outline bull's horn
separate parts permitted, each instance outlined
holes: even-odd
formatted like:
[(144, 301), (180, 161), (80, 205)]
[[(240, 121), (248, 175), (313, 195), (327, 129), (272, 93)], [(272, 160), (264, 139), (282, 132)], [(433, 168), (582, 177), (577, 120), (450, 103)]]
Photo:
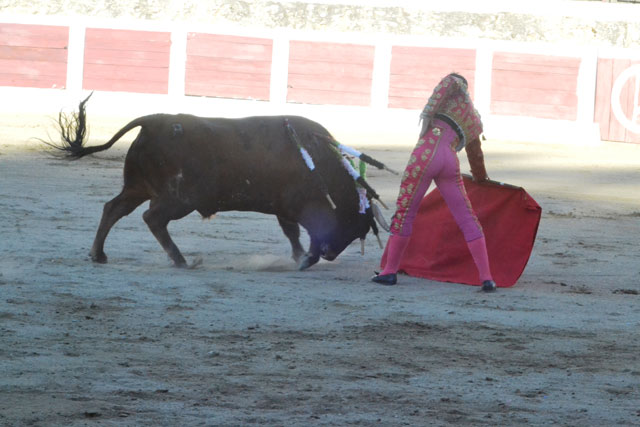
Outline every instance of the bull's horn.
[(379, 199), (375, 199), (387, 210), (388, 210), (388, 208), (386, 204), (380, 199), (378, 198)]
[(376, 237), (380, 247), (380, 249), (384, 249), (384, 247), (380, 238), (378, 234), (375, 234)]
[(374, 217), (380, 226), (380, 227), (384, 229), (385, 231), (390, 232), (390, 227), (376, 203), (371, 203), (371, 207), (373, 214)]
[(360, 239), (361, 245), (361, 255), (364, 255), (365, 253), (365, 239), (363, 238)]

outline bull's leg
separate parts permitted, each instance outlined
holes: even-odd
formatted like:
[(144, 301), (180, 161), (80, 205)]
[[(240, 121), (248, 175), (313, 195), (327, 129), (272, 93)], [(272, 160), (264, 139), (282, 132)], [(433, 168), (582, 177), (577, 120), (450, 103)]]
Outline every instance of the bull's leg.
[(306, 269), (310, 267), (318, 262), (320, 258), (320, 246), (318, 241), (311, 235), (311, 239), (309, 251), (305, 253), (298, 265), (298, 269), (301, 271)]
[(176, 199), (167, 199), (165, 200), (152, 200), (150, 209), (144, 212), (143, 217), (144, 220), (155, 237), (174, 263), (176, 267), (187, 267), (186, 261), (168, 233), (167, 226), (170, 221), (179, 219), (187, 215), (195, 209), (184, 204)]
[(296, 222), (285, 219), (279, 216), (277, 216), (278, 221), (285, 235), (289, 239), (292, 249), (292, 257), (297, 264), (305, 252), (299, 240), (300, 236), (300, 228), (298, 223)]
[(120, 194), (110, 201), (106, 203), (103, 209), (103, 213), (90, 253), (91, 260), (98, 263), (107, 263), (107, 257), (104, 251), (104, 243), (110, 230), (119, 219), (129, 214), (145, 201), (148, 200), (148, 196), (142, 194), (125, 188)]

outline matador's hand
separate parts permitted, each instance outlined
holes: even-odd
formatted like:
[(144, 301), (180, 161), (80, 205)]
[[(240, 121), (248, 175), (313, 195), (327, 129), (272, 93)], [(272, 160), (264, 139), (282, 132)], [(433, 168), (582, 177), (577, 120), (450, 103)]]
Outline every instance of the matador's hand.
[(486, 176), (483, 178), (477, 178), (474, 176), (472, 176), (472, 181), (478, 183), (488, 182), (491, 179), (487, 176)]

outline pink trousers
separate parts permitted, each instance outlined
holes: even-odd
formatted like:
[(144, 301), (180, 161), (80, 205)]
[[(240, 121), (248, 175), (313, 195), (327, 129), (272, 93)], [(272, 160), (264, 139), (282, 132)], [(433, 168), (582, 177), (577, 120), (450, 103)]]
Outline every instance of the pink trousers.
[(475, 240), (484, 236), (481, 226), (473, 210), (465, 190), (460, 172), (460, 166), (455, 147), (458, 141), (457, 135), (447, 123), (435, 119), (432, 123), (428, 132), (424, 135), (422, 143), (415, 148), (406, 170), (397, 204), (397, 210), (392, 221), (391, 233), (404, 237), (409, 236), (421, 201), (433, 181), (434, 181), (467, 242)]

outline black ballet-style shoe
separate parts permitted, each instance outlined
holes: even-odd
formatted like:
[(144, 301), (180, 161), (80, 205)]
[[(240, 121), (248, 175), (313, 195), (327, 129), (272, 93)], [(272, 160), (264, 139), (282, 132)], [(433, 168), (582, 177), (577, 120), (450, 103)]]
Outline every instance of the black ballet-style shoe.
[(487, 292), (492, 292), (496, 290), (498, 288), (497, 287), (496, 283), (492, 280), (484, 280), (482, 284), (482, 291)]
[(389, 286), (395, 285), (397, 282), (397, 274), (393, 273), (392, 274), (380, 275), (373, 276), (371, 280), (374, 282), (384, 285)]

